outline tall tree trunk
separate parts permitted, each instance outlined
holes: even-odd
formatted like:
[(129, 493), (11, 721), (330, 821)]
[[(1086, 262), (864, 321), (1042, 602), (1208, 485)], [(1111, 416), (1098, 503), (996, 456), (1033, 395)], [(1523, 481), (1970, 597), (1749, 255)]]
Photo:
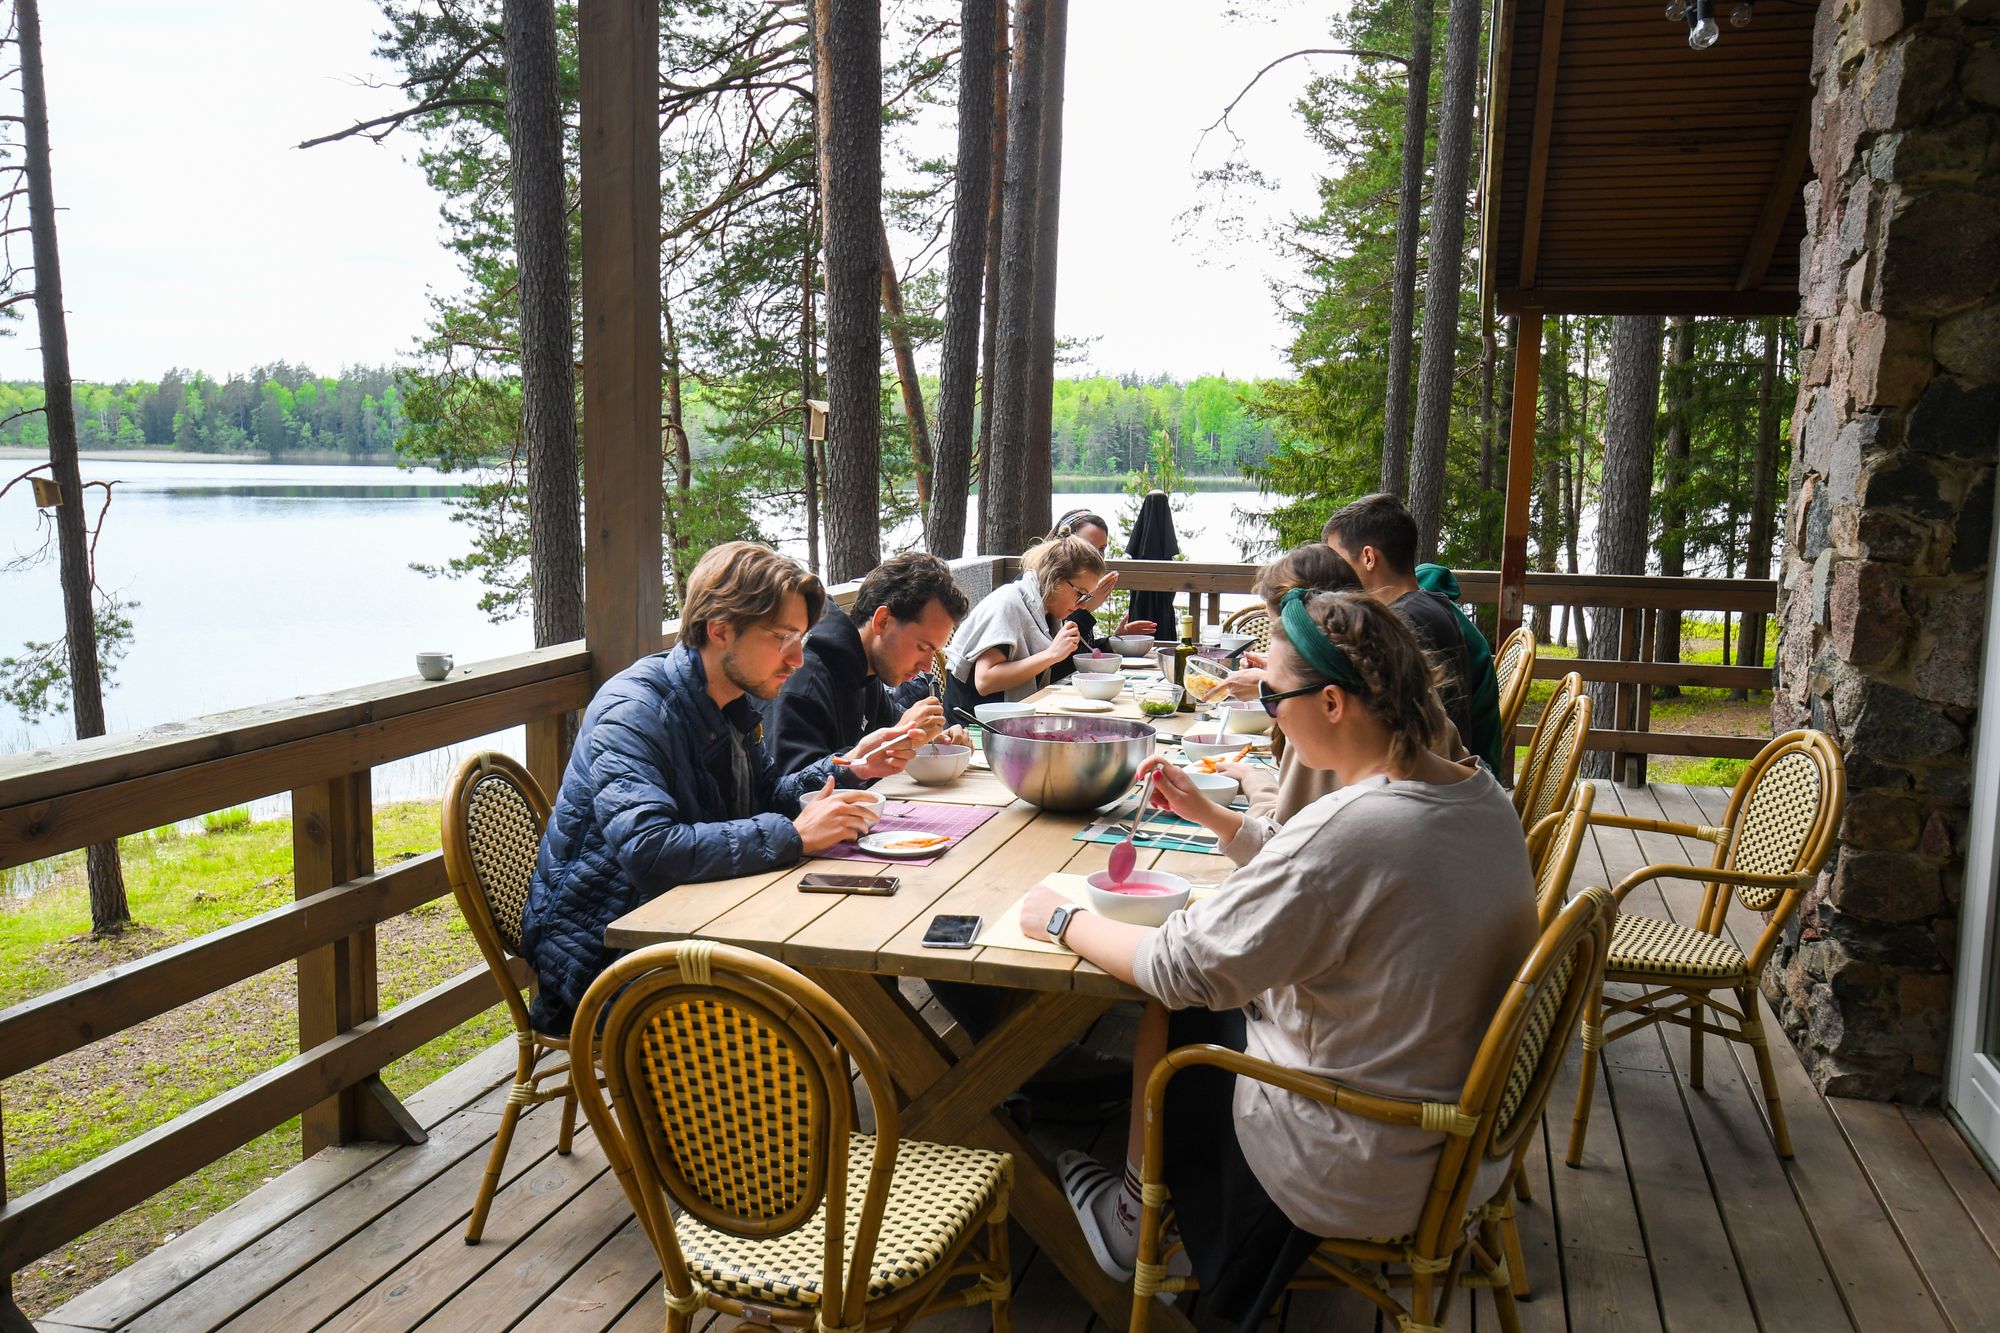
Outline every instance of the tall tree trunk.
[[(801, 256), (801, 310), (800, 333), (802, 481), (804, 492), (804, 517), (809, 568), (815, 573), (821, 572), (820, 545), (821, 521), (819, 462), (821, 445), (811, 438), (812, 408), (803, 400), (819, 398), (817, 328), (817, 295), (814, 271), (815, 247), (808, 242)], [(815, 203), (808, 231), (809, 236), (818, 235), (821, 213), (819, 206)]]
[[(1588, 446), (1590, 438), (1590, 394), (1594, 383), (1593, 370), (1592, 322), (1588, 315), (1578, 319), (1582, 334), (1582, 373), (1580, 379), (1581, 407), (1573, 416), (1565, 448), (1565, 489), (1564, 538), (1566, 543), (1567, 573), (1580, 573), (1579, 556), (1583, 487), (1587, 469)], [(1585, 618), (1580, 613), (1576, 619), (1578, 653), (1589, 655), (1590, 631)]]
[(1497, 334), (1490, 329), (1482, 333), (1481, 400), (1479, 444), (1479, 476), (1482, 490), (1493, 491), (1496, 482), (1495, 467), (1496, 448), (1495, 444), (1497, 387), (1496, 383), (1499, 354)]
[[(1662, 577), (1680, 578), (1686, 574), (1688, 510), (1685, 491), (1691, 454), (1691, 427), (1689, 419), (1690, 375), (1695, 327), (1685, 315), (1669, 320), (1669, 351), (1663, 379), (1666, 399), (1665, 435), (1662, 451), (1659, 554)], [(1654, 655), (1659, 662), (1680, 662), (1682, 649), (1681, 613), (1673, 610), (1660, 616)], [(1655, 699), (1677, 698), (1682, 693), (1677, 685), (1668, 684), (1652, 687)]]
[(1381, 491), (1401, 497), (1406, 493), (1408, 480), (1411, 374), (1413, 345), (1415, 284), (1422, 215), (1422, 189), (1426, 159), (1429, 82), (1435, 18), (1435, 0), (1412, 0), (1411, 58), (1407, 74), (1394, 264), (1392, 278)]
[(939, 370), (940, 385), (933, 451), (933, 484), (925, 525), (928, 550), (945, 560), (962, 555), (971, 472), (975, 390), (981, 328), (981, 283), (985, 261), (994, 128), (992, 92), (998, 53), (992, 39), (997, 0), (962, 0), (958, 136), (952, 232), (947, 266), (945, 330)]
[(1041, 86), (1042, 106), (1037, 195), (1033, 324), (1031, 335), (1021, 522), (1029, 542), (1050, 529), (1053, 521), (1052, 484), (1052, 407), (1054, 372), (1064, 94), (1068, 0), (1046, 0)]
[(885, 326), (896, 363), (899, 389), (908, 425), (920, 511), (929, 504), (933, 466), (930, 445), (930, 436), (921, 384), (904, 309), (900, 283), (885, 222), (881, 220), (881, 293)]
[[(979, 409), (974, 474), (979, 480), (982, 497), (986, 494), (985, 478), (991, 458), (992, 426), (997, 379), (999, 299), (1004, 209), (1011, 66), (1013, 53), (1007, 0), (998, 0), (994, 7), (995, 61), (992, 78), (992, 144), (986, 236)], [(982, 498), (980, 530), (969, 534), (973, 546), (984, 553), (994, 550), (985, 540), (984, 503)]]
[(563, 132), (561, 121), (554, 0), (503, 0), (502, 16), (506, 61), (506, 104), (518, 277), (522, 424), (529, 494), (530, 575), (535, 643), (539, 647), (583, 638), (583, 559)]
[(691, 571), (690, 540), (686, 528), (692, 482), (691, 442), (685, 428), (682, 363), (676, 322), (663, 294), (662, 309), (664, 336), (666, 408), (665, 435), (671, 461), (673, 488), (669, 503), (668, 561), (677, 607), (684, 601), (684, 577)]
[[(1773, 410), (1780, 333), (1777, 319), (1767, 318), (1760, 322), (1763, 344), (1758, 393), (1758, 415), (1752, 466), (1750, 514), (1746, 548), (1745, 577), (1755, 579), (1770, 578), (1775, 517), (1778, 414)], [(1767, 617), (1760, 613), (1747, 613), (1742, 624), (1739, 660), (1754, 667), (1763, 663)]]
[(881, 0), (813, 0), (823, 110), (821, 154), (823, 163), (827, 300), (827, 399), (830, 404), (826, 458), (827, 572), (831, 583), (859, 579), (880, 562), (881, 228)]
[[(43, 66), (38, 0), (19, 0), (17, 10), (24, 103), (26, 170), (35, 273), (34, 300), (42, 352), (45, 406), (52, 476), (62, 494), (56, 513), (60, 577), (75, 729), (78, 740), (104, 735), (105, 723), (94, 609), (94, 575), (86, 542), (84, 507), (53, 195), (47, 97)], [(88, 846), (86, 862), (93, 934), (118, 934), (131, 921), (116, 841)]]
[[(1544, 350), (1540, 363), (1541, 397), (1544, 414), (1537, 431), (1537, 460), (1539, 468), (1538, 512), (1535, 528), (1535, 570), (1548, 574), (1556, 571), (1562, 519), (1562, 477), (1567, 455), (1564, 443), (1567, 437), (1567, 383), (1568, 375), (1566, 327), (1563, 316), (1551, 316), (1544, 323)], [(1537, 639), (1548, 643), (1555, 632), (1554, 606), (1546, 603), (1532, 607)]]
[(1029, 400), (1032, 378), (1035, 269), (1042, 112), (1042, 74), (1047, 0), (1017, 0), (1015, 23), (1015, 65), (1010, 96), (995, 376), (992, 398), (992, 428), (981, 479), (983, 548), (991, 553), (1018, 554), (1035, 538), (1022, 505), (1031, 452), (1028, 446)]
[(1420, 559), (1433, 560), (1439, 549), (1459, 319), (1468, 177), (1473, 153), (1472, 131), (1482, 7), (1479, 0), (1450, 0), (1437, 159), (1434, 178), (1414, 433), (1411, 452), (1410, 509), (1418, 524)]
[[(1620, 316), (1613, 318), (1608, 367), (1604, 453), (1596, 543), (1596, 573), (1627, 575), (1645, 573), (1654, 446), (1659, 407), (1661, 321), (1658, 316)], [(1619, 610), (1610, 610), (1592, 625), (1594, 656), (1600, 659), (1616, 658), (1619, 647)], [(1609, 728), (1623, 723), (1613, 715), (1615, 684), (1592, 683), (1593, 724)], [(1603, 778), (1612, 774), (1609, 752), (1591, 751), (1585, 758), (1586, 775)]]

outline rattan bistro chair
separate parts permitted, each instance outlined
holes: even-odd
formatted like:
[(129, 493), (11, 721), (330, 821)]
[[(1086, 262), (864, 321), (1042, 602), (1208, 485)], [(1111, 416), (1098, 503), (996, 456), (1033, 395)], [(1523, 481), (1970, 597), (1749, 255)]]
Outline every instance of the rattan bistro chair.
[[(1168, 1083), (1178, 1071), (1193, 1065), (1212, 1065), (1368, 1119), (1437, 1131), (1444, 1136), (1442, 1151), (1414, 1231), (1398, 1238), (1325, 1239), (1291, 1285), (1299, 1289), (1355, 1289), (1385, 1312), (1404, 1333), (1434, 1333), (1444, 1327), (1450, 1296), (1457, 1285), (1490, 1288), (1504, 1333), (1519, 1330), (1510, 1266), (1521, 1262), (1509, 1190), (1539, 1126), (1542, 1110), (1584, 1009), (1600, 989), (1614, 908), (1608, 892), (1591, 888), (1570, 901), (1540, 938), (1501, 1001), (1455, 1103), (1432, 1103), (1370, 1094), (1213, 1045), (1178, 1047), (1157, 1064), (1147, 1084), (1140, 1243), (1131, 1330), (1144, 1333), (1155, 1304), (1154, 1293), (1195, 1290), (1195, 1278), (1166, 1276), (1170, 1231), (1169, 1192), (1160, 1175), (1164, 1142), (1163, 1105)], [(1501, 1158), (1511, 1162), (1498, 1190), (1483, 1198), (1474, 1191), (1481, 1165)], [(1407, 1303), (1397, 1297), (1401, 1287), (1410, 1288)]]
[[(855, 1021), (811, 979), (760, 955), (703, 939), (650, 946), (623, 957), (595, 981), (579, 1004), (571, 1042), (585, 1049), (598, 1029), (604, 1088), (587, 1081), (578, 1091), (586, 1115), (662, 1264), (669, 1333), (681, 1333), (704, 1308), (740, 1317), (747, 1323), (845, 1333), (889, 1325), (899, 1331), (925, 1315), (989, 1302), (995, 1330), (1011, 1329), (1007, 1215), (1013, 1160), (1006, 1154), (898, 1139), (897, 1101), (882, 1059)], [(874, 1107), (876, 1134), (859, 1134), (851, 1061)]]
[(1538, 765), (1531, 760), (1529, 777), (1534, 781), (1534, 789), (1520, 806), (1523, 830), (1527, 837), (1531, 860), (1540, 861), (1542, 844), (1553, 826), (1553, 817), (1568, 807), (1575, 790), (1593, 719), (1593, 704), (1588, 695), (1577, 693), (1554, 724)]
[(507, 959), (520, 955), (520, 926), (540, 840), (551, 808), (539, 785), (521, 764), (504, 754), (482, 751), (467, 758), (451, 779), (442, 803), (442, 851), (453, 894), (509, 1010), (518, 1043), (517, 1069), (465, 1235), (468, 1245), (479, 1242), (519, 1117), (527, 1106), (560, 1098), (564, 1101), (557, 1151), (567, 1155), (573, 1139), (576, 1103), (570, 1083), (567, 1035), (534, 1032), (520, 986)]
[(1267, 609), (1260, 604), (1234, 611), (1223, 623), (1223, 629), (1228, 632), (1247, 634), (1255, 639), (1250, 649), (1262, 655), (1269, 652), (1271, 640), (1271, 618)]
[(1567, 807), (1543, 820), (1538, 854), (1533, 859), (1538, 922), (1545, 931), (1563, 906), (1590, 822), (1596, 788), (1589, 784), (1576, 785)]
[[(1606, 981), (1639, 988), (1638, 995), (1606, 996), (1601, 1027), (1584, 1033), (1586, 1056), (1566, 1162), (1578, 1165), (1587, 1131), (1598, 1047), (1659, 1022), (1680, 1026), (1690, 1031), (1689, 1084), (1702, 1087), (1705, 1036), (1711, 1032), (1751, 1047), (1757, 1064), (1777, 1153), (1789, 1159), (1792, 1147), (1760, 1011), (1759, 979), (1780, 935), (1830, 854), (1844, 806), (1844, 767), (1833, 739), (1817, 731), (1795, 730), (1774, 738), (1752, 762), (1733, 790), (1722, 827), (1595, 813), (1596, 825), (1697, 838), (1717, 846), (1711, 866), (1652, 864), (1626, 877), (1613, 891), (1620, 904)], [(1663, 878), (1704, 883), (1701, 906), (1692, 926), (1621, 910), (1633, 888)], [(1747, 954), (1723, 936), (1731, 897), (1766, 920)], [(1611, 1028), (1610, 1021), (1625, 1017), (1632, 1020)], [(1716, 997), (1731, 993), (1734, 1006)]]
[(1510, 738), (1526, 700), (1531, 683), (1538, 644), (1533, 632), (1527, 626), (1520, 626), (1509, 635), (1494, 658), (1502, 740)]

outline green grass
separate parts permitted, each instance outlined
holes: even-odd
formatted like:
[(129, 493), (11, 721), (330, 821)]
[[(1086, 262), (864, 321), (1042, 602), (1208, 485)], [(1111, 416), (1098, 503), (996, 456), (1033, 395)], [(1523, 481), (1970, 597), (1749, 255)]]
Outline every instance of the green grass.
[[(297, 1054), (295, 968), (287, 964), (6, 1081), (7, 1194), (17, 1197)], [(133, 927), (114, 939), (92, 939), (81, 853), (57, 861), (51, 882), (30, 896), (0, 903), (0, 1005), (10, 1005), (292, 901), (292, 829), (288, 819), (251, 823), (245, 813), (196, 834), (159, 830), (120, 841)], [(31, 1316), (46, 1311), (274, 1177), (299, 1159), (298, 1121), (294, 1118), (24, 1270), (16, 1279), (16, 1299)], [(378, 926), (380, 1001), (384, 1011), (479, 962), (477, 947), (448, 897)], [(506, 1012), (497, 1006), (383, 1070), (384, 1082), (400, 1096), (412, 1093), (507, 1034)], [(376, 811), (376, 861), (383, 866), (437, 846), (436, 806), (419, 802)]]
[(202, 822), (205, 833), (213, 834), (236, 831), (247, 828), (251, 821), (251, 813), (248, 805), (238, 805), (202, 816)]

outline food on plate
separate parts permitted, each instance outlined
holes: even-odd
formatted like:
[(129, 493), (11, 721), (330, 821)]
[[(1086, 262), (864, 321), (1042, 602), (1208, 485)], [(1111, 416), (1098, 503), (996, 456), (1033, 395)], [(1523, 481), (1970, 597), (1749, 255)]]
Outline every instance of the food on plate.
[(952, 841), (948, 835), (926, 834), (914, 834), (881, 845), (887, 850), (905, 851), (934, 847)]

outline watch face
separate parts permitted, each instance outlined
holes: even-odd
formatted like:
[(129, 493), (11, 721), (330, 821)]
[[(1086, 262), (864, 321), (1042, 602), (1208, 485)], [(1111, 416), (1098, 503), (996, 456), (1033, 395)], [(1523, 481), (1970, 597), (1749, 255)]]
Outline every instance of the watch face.
[(1048, 932), (1052, 939), (1060, 940), (1074, 909), (1069, 905), (1065, 905), (1056, 909), (1050, 918), (1047, 928)]

